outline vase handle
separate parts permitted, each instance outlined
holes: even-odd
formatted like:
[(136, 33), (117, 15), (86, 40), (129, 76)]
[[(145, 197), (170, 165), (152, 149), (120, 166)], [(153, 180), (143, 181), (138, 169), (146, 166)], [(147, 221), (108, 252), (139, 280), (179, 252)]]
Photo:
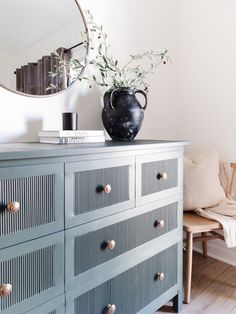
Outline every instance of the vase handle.
[(145, 105), (143, 107), (141, 106), (142, 109), (145, 110), (147, 106), (147, 96), (145, 92), (141, 90), (137, 90), (136, 89), (135, 94), (139, 93), (143, 95), (145, 98)]
[(115, 109), (112, 103), (113, 101), (113, 97), (114, 93), (119, 89), (117, 88), (115, 89), (113, 89), (110, 96), (110, 105), (113, 110)]

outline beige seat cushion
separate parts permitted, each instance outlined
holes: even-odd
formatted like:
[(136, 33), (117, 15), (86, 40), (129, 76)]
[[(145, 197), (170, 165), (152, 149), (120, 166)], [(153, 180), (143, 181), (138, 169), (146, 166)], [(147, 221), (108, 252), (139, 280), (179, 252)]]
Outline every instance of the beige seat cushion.
[(198, 208), (205, 208), (213, 206), (218, 204), (223, 201), (226, 197), (225, 193), (220, 183), (219, 176), (219, 156), (218, 152), (216, 148), (211, 148), (202, 153), (194, 154), (187, 156), (185, 156), (184, 161), (184, 211), (192, 210)]

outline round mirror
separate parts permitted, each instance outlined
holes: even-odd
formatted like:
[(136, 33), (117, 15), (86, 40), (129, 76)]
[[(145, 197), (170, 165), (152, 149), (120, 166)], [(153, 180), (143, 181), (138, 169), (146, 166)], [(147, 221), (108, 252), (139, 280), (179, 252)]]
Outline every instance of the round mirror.
[[(84, 68), (88, 51), (88, 35), (86, 23), (80, 6), (77, 0), (42, 0), (38, 1), (26, 0), (0, 0), (0, 86), (4, 87), (12, 91), (29, 95), (43, 96), (58, 93), (72, 85), (74, 81), (78, 79)], [(71, 66), (75, 60), (80, 63), (79, 73), (73, 73), (74, 69)]]

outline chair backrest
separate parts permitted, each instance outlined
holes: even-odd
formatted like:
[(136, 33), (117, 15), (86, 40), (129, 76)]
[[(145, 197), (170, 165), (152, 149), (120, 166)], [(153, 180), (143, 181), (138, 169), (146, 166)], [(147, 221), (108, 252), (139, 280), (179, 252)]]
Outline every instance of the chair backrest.
[(219, 170), (219, 177), (221, 185), (222, 186), (227, 197), (231, 199), (233, 198), (233, 194), (235, 194), (234, 188), (236, 172), (236, 163), (231, 163), (223, 161), (220, 161)]
[(229, 192), (229, 196), (232, 197), (233, 197), (233, 191), (236, 173), (236, 163), (232, 163), (230, 164), (233, 170), (232, 173), (230, 185)]

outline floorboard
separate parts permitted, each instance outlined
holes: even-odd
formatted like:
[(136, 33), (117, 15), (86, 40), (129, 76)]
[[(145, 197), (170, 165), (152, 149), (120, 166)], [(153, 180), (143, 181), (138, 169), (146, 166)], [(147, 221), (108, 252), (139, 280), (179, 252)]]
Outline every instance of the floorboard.
[[(210, 257), (204, 258), (201, 254), (194, 252), (193, 261), (193, 272), (191, 296), (191, 303), (183, 305), (183, 310), (180, 314), (236, 314), (236, 267), (235, 267), (214, 259)], [(174, 313), (174, 312), (169, 304), (161, 308), (157, 313)]]

